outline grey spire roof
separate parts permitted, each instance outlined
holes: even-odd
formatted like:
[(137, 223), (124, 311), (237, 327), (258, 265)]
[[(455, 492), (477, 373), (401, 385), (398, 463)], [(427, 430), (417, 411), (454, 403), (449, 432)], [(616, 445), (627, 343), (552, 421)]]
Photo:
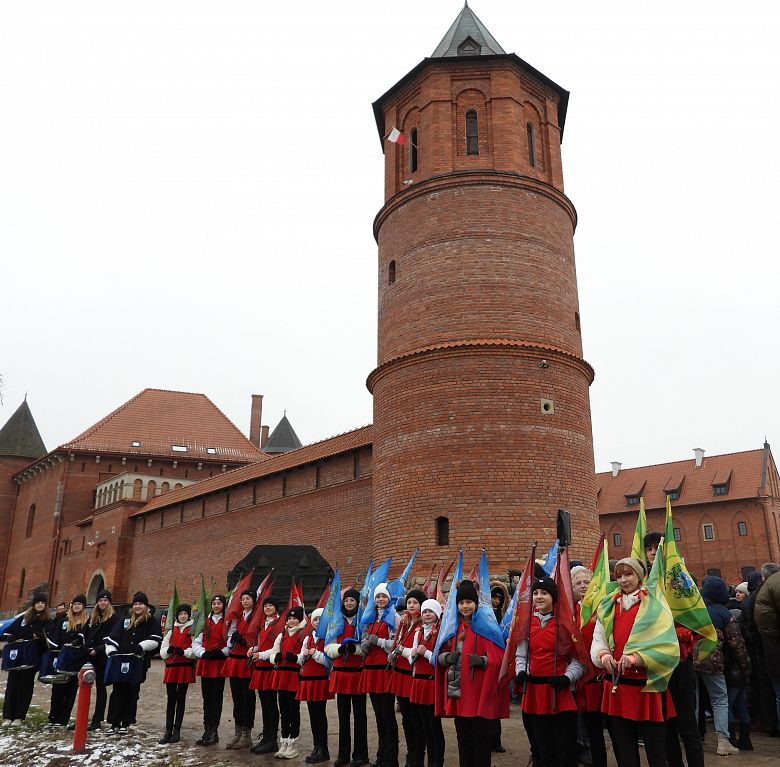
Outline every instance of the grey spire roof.
[(36, 459), (46, 455), (47, 451), (34, 420), (28, 405), (26, 398), (0, 430), (0, 456), (10, 456)]
[(431, 58), (484, 55), (498, 55), (506, 53), (466, 3), (464, 7), (433, 53)]
[(288, 452), (302, 447), (302, 443), (295, 432), (285, 414), (268, 438), (267, 442), (261, 447), (262, 451), (268, 454), (279, 454)]

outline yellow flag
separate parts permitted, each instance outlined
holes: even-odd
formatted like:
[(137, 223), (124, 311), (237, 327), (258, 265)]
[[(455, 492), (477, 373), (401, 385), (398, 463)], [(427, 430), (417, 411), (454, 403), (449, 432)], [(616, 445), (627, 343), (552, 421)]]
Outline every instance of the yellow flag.
[(640, 508), (637, 522), (634, 534), (630, 556), (637, 559), (644, 564), (645, 562), (644, 539), (647, 532), (647, 525), (644, 498), (640, 496)]

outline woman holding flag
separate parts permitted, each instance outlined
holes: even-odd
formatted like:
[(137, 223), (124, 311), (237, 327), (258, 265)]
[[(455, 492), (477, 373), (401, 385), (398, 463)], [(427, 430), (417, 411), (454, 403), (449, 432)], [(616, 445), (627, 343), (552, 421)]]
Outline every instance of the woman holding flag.
[(163, 678), (167, 695), (166, 723), (164, 733), (158, 744), (177, 743), (182, 739), (180, 732), (184, 717), (188, 688), (195, 680), (194, 665), (190, 659), (193, 658), (191, 629), (193, 624), (191, 605), (182, 603), (175, 608), (176, 619), (171, 630), (165, 633), (160, 649), (160, 655), (165, 663)]
[(203, 708), (204, 734), (195, 744), (209, 746), (219, 742), (218, 731), (221, 718), (225, 680), (222, 670), (228, 650), (225, 646), (223, 630), (224, 611), (226, 604), (226, 597), (220, 594), (214, 596), (211, 601), (211, 611), (206, 620), (203, 630), (193, 639), (193, 653), (198, 659), (195, 674), (201, 678), (201, 689), (203, 700)]
[(649, 767), (667, 767), (665, 721), (676, 714), (667, 688), (669, 676), (679, 661), (679, 648), (670, 611), (662, 595), (657, 593), (657, 574), (662, 571), (660, 565), (661, 557), (657, 557), (650, 585), (644, 589), (645, 568), (637, 558), (629, 557), (617, 561), (615, 572), (619, 588), (600, 601), (591, 650), (592, 663), (606, 671), (601, 709), (610, 719), (610, 730), (617, 762), (622, 767), (639, 767), (638, 738), (643, 737)]
[(257, 754), (274, 753), (279, 751), (278, 738), (279, 720), (280, 716), (277, 689), (273, 687), (272, 679), (274, 671), (273, 648), (276, 638), (280, 635), (283, 628), (275, 600), (267, 595), (262, 601), (262, 616), (260, 625), (256, 630), (256, 640), (248, 655), (255, 660), (249, 690), (256, 690), (260, 701), (263, 724), (262, 736), (255, 745), (250, 748), (251, 752)]
[(323, 607), (318, 607), (312, 612), (310, 620), (312, 630), (304, 637), (298, 662), (301, 667), (297, 696), (298, 701), (306, 701), (308, 709), (314, 747), (312, 753), (303, 760), (309, 764), (315, 764), (331, 760), (328, 745), (328, 726), (326, 708), (327, 701), (333, 699), (333, 694), (329, 691), (328, 676), (328, 660), (324, 653), (324, 639), (319, 639), (316, 633), (323, 611)]

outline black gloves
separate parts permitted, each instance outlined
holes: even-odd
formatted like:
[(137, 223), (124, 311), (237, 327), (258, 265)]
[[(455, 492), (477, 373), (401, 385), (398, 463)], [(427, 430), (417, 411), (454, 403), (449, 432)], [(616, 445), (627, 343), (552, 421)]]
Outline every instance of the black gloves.
[(133, 654), (141, 656), (145, 654), (145, 650), (143, 648), (140, 644), (135, 644), (131, 646), (131, 651)]
[(460, 653), (456, 652), (450, 652), (440, 655), (441, 662), (446, 666), (452, 666), (458, 663), (460, 657)]
[(278, 652), (274, 657), (273, 661), (274, 665), (278, 665), (282, 660), (283, 656), (281, 652)]
[(169, 654), (184, 656), (185, 652), (183, 648), (177, 647), (169, 647), (168, 650)]
[(562, 690), (570, 686), (570, 680), (568, 676), (564, 675), (560, 675), (558, 676), (554, 676), (549, 678), (549, 684), (556, 690)]
[(208, 660), (224, 660), (224, 655), (220, 650), (216, 649), (214, 650), (206, 650), (202, 657)]
[(371, 646), (377, 646), (378, 644), (379, 638), (377, 635), (373, 634), (369, 634), (365, 639), (366, 642)]
[(470, 668), (475, 669), (482, 669), (486, 668), (487, 662), (487, 657), (479, 655), (472, 654), (468, 656)]
[(238, 645), (247, 646), (247, 642), (241, 634), (237, 631), (235, 631), (232, 636), (232, 641), (233, 645)]
[(84, 643), (83, 637), (81, 635), (77, 635), (70, 643), (71, 647), (77, 648), (82, 647)]
[(297, 654), (291, 651), (287, 651), (284, 656), (287, 661), (295, 663), (296, 662), (298, 657)]
[(527, 671), (521, 670), (516, 676), (515, 680), (518, 685), (521, 686), (524, 684), (527, 679), (528, 675)]
[(355, 644), (354, 642), (349, 642), (345, 641), (339, 646), (338, 653), (342, 655), (348, 656), (354, 650)]

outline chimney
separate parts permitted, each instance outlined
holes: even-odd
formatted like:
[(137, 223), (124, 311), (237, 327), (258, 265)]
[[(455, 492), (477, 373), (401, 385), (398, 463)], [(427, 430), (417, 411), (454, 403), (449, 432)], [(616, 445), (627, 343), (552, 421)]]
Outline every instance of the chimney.
[(622, 467), (622, 463), (618, 461), (611, 462), (612, 470), (612, 476), (617, 477)]
[(262, 405), (263, 395), (252, 394), (251, 399), (250, 432), (249, 438), (252, 443), (259, 448), (261, 445), (261, 433)]
[(269, 425), (265, 425), (261, 427), (261, 438), (259, 446), (261, 450), (263, 449), (268, 440), (269, 434)]
[(705, 450), (700, 448), (694, 448), (695, 464), (696, 468), (700, 468), (702, 466)]

